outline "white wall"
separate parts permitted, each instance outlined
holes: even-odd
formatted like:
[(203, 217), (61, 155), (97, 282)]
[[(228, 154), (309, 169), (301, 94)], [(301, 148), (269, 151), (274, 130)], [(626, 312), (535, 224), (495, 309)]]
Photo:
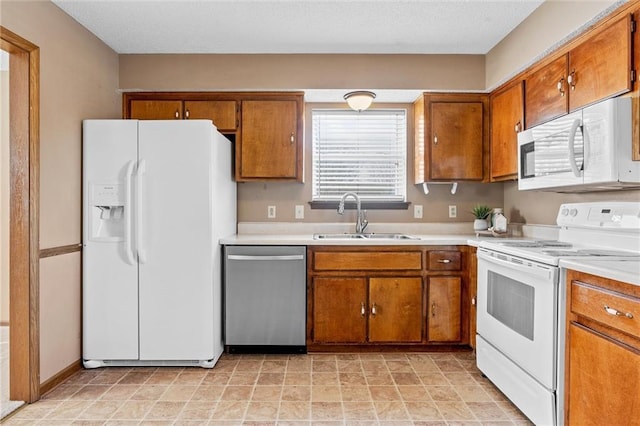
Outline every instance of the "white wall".
[[(121, 98), (118, 92), (118, 55), (87, 30), (49, 1), (1, 1), (0, 25), (40, 47), (40, 249), (81, 243), (81, 120), (88, 118), (120, 118)], [(40, 318), (41, 332), (40, 349), (41, 371), (40, 378), (43, 382), (80, 359), (81, 254), (75, 253), (43, 259), (40, 263)]]

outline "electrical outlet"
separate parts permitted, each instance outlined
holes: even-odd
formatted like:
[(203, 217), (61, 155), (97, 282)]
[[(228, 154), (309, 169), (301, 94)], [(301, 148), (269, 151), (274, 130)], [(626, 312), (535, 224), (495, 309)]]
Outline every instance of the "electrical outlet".
[(295, 218), (298, 219), (304, 219), (304, 205), (296, 205), (295, 208)]
[(422, 219), (423, 217), (423, 206), (421, 205), (414, 205), (414, 218), (418, 219)]
[(273, 219), (276, 218), (276, 206), (268, 206), (267, 214), (267, 218)]
[(449, 218), (456, 218), (457, 216), (457, 206), (455, 205), (449, 205), (448, 210), (449, 208)]

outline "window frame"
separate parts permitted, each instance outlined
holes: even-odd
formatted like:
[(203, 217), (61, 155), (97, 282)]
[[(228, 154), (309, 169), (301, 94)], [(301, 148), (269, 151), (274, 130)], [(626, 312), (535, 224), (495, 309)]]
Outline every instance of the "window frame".
[[(381, 196), (377, 198), (361, 198), (361, 207), (364, 209), (372, 209), (407, 210), (411, 203), (407, 201), (408, 193), (408, 169), (409, 163), (408, 136), (408, 125), (407, 121), (409, 112), (407, 108), (387, 108), (371, 109), (360, 113), (349, 109), (341, 108), (321, 108), (312, 108), (310, 113), (311, 123), (311, 174), (312, 198), (309, 204), (312, 209), (335, 209), (338, 205), (340, 200), (339, 196), (332, 198), (314, 198), (316, 191), (316, 143), (314, 133), (314, 118), (316, 112), (338, 112), (342, 114), (356, 116), (360, 114), (389, 112), (394, 114), (400, 112), (404, 115), (404, 125), (403, 168), (402, 185), (396, 188), (402, 188), (402, 199), (385, 199)], [(345, 204), (345, 209), (356, 209), (356, 204), (352, 198), (348, 198)]]

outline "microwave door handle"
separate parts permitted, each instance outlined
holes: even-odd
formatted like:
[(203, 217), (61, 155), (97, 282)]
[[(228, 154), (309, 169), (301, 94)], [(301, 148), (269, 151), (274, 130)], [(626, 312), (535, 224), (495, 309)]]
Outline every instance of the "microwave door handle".
[(587, 125), (583, 125), (582, 127), (583, 141), (583, 147), (584, 152), (583, 157), (583, 165), (582, 169), (584, 170), (587, 164), (587, 161), (590, 156), (590, 142), (589, 138), (588, 127)]
[(570, 130), (568, 145), (568, 156), (569, 164), (573, 173), (576, 177), (580, 177), (580, 171), (577, 166), (575, 158), (575, 138), (577, 131), (580, 126), (580, 119), (576, 119), (573, 123)]

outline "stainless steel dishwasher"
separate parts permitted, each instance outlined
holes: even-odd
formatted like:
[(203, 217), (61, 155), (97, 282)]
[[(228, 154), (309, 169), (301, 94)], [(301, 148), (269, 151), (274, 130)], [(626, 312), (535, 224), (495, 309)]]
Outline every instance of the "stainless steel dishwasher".
[(306, 246), (225, 246), (225, 259), (224, 272), (225, 276), (224, 293), (225, 304), (224, 313), (225, 344), (229, 352), (257, 350), (285, 352), (306, 352)]

